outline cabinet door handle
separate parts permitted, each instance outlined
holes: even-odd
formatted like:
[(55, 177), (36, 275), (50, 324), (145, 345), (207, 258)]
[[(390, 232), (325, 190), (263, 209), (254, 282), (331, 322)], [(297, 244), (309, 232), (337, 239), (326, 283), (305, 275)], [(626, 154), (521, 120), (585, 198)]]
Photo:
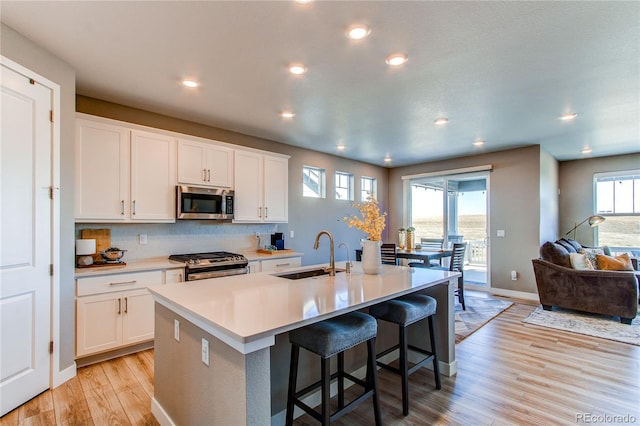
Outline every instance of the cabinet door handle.
[(124, 215), (124, 205), (125, 201), (123, 200), (121, 200), (121, 215)]
[(113, 286), (128, 285), (132, 285), (137, 283), (137, 280), (130, 280), (132, 281), (117, 282), (113, 282), (109, 283), (109, 286)]
[(124, 312), (125, 314), (128, 313), (128, 299), (126, 296), (124, 299)]
[(268, 218), (268, 207), (265, 207), (265, 218)]
[(205, 181), (206, 183), (207, 177), (207, 169), (203, 169), (203, 181)]
[(119, 298), (118, 301), (118, 310), (117, 314), (120, 315), (121, 313), (121, 298)]
[(211, 170), (209, 169), (207, 169), (207, 182), (210, 182), (211, 180)]
[(136, 213), (136, 202), (137, 201), (133, 200), (132, 205), (132, 215), (135, 215)]
[(280, 263), (282, 264), (277, 264), (276, 267), (281, 267), (290, 266), (290, 263)]
[(262, 217), (262, 207), (260, 207), (258, 208), (259, 212), (258, 217)]

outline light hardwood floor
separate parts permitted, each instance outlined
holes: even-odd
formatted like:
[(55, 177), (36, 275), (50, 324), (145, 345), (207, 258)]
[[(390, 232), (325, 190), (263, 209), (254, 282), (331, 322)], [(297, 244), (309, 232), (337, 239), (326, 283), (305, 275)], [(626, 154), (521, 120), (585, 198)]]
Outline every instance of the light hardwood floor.
[[(453, 377), (444, 377), (441, 391), (434, 390), (432, 372), (423, 368), (410, 378), (411, 413), (406, 417), (402, 417), (399, 391), (399, 379), (385, 371), (380, 371), (382, 413), (384, 425), (537, 425), (589, 423), (586, 416), (632, 416), (634, 425), (640, 423), (640, 347), (521, 323), (534, 307), (528, 302), (520, 301), (456, 346), (459, 373)], [(78, 369), (78, 376), (52, 391), (47, 391), (0, 419), (2, 425), (107, 425), (124, 424), (145, 425), (158, 424), (150, 413), (150, 399), (153, 393), (153, 350)], [(339, 425), (368, 425), (373, 423), (371, 404), (366, 402), (338, 421)], [(306, 415), (296, 420), (296, 425), (313, 425), (318, 424)]]

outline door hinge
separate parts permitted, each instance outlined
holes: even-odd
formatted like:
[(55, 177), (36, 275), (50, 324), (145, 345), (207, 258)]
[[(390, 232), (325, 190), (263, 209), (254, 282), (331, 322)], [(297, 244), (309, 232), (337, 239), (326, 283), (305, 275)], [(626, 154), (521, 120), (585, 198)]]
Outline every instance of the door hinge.
[(49, 343), (49, 353), (52, 354), (53, 354), (54, 350), (54, 343), (55, 342), (51, 341)]
[(53, 276), (54, 274), (54, 265), (52, 264), (50, 264), (49, 268), (49, 272), (50, 276)]
[(54, 123), (52, 122), (54, 122), (54, 111), (52, 110), (50, 110), (50, 122)]
[(52, 186), (50, 186), (49, 191), (49, 196), (52, 201), (54, 198), (54, 187)]

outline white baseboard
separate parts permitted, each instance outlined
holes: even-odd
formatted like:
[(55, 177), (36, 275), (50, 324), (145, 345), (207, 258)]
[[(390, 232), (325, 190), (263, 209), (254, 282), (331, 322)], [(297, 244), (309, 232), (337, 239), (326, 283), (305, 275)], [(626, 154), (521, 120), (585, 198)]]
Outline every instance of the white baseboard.
[(487, 293), (490, 294), (507, 297), (516, 298), (527, 300), (538, 301), (539, 298), (537, 293), (532, 293), (512, 290), (496, 288), (489, 288), (485, 286), (479, 286), (471, 284), (465, 284), (465, 290), (469, 290)]
[(169, 416), (155, 398), (151, 398), (151, 411), (157, 421), (163, 426), (175, 426), (175, 424)]
[(53, 377), (53, 388), (57, 387), (76, 376), (77, 372), (77, 367), (75, 361), (72, 365), (67, 368), (57, 372), (54, 372)]

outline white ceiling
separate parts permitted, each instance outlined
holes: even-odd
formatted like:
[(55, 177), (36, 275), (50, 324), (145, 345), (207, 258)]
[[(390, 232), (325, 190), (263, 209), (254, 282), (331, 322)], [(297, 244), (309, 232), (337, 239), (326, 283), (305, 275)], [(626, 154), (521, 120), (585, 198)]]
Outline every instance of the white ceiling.
[[(318, 1), (303, 5), (290, 1), (236, 1), (46, 2), (1, 0), (1, 21), (70, 64), (76, 71), (79, 94), (375, 164), (392, 167), (537, 143), (559, 160), (640, 152), (640, 2), (534, 2)], [(356, 41), (345, 38), (345, 28), (354, 23), (366, 23), (373, 30), (367, 39)], [(408, 64), (394, 70), (385, 64), (385, 57), (396, 51), (408, 54)], [(292, 62), (303, 62), (309, 68), (305, 76), (291, 76), (285, 67)], [(178, 82), (187, 77), (200, 80), (201, 88), (185, 89)], [(559, 121), (559, 114), (575, 111), (580, 115), (572, 122)], [(285, 121), (277, 114), (286, 108), (296, 111), (295, 119)], [(432, 123), (440, 115), (449, 118), (449, 124), (440, 128)], [(478, 138), (487, 141), (482, 149), (471, 145)], [(347, 147), (342, 153), (335, 148), (340, 142)], [(584, 147), (592, 148), (592, 154), (580, 154)], [(389, 164), (382, 162), (387, 155), (393, 159)]]

